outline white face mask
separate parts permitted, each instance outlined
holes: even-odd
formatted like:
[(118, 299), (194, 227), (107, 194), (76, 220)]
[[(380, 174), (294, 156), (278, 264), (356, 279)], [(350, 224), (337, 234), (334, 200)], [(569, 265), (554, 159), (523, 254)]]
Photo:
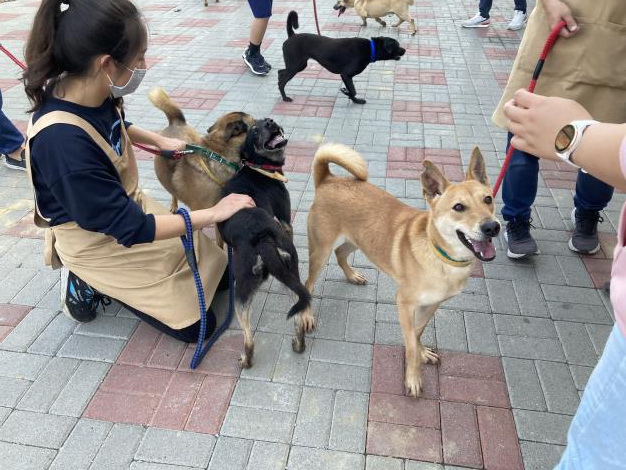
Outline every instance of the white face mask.
[(119, 98), (126, 95), (133, 93), (138, 88), (142, 81), (145, 76), (147, 69), (140, 69), (136, 68), (132, 70), (124, 65), (124, 67), (132, 72), (131, 76), (128, 81), (125, 85), (121, 86), (114, 85), (112, 79), (107, 75), (108, 80), (109, 79), (110, 83), (109, 87), (113, 98)]

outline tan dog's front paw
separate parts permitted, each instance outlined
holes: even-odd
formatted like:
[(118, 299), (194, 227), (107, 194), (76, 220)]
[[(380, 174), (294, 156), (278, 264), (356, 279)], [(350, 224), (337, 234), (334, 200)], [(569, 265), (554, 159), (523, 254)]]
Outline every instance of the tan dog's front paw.
[(416, 398), (420, 396), (421, 390), (421, 377), (407, 377), (405, 380), (405, 392), (407, 396), (415, 397)]
[(439, 358), (438, 354), (434, 352), (431, 348), (425, 347), (424, 346), (421, 352), (421, 359), (423, 363), (425, 363), (438, 364), (440, 359)]
[(347, 277), (348, 282), (352, 284), (360, 285), (364, 285), (367, 284), (367, 280), (365, 276), (358, 272), (354, 271)]
[(307, 333), (311, 332), (315, 329), (316, 325), (316, 321), (314, 316), (308, 311), (307, 312), (301, 315), (300, 322), (301, 327), (303, 331)]
[(240, 367), (244, 369), (248, 369), (251, 368), (252, 364), (252, 358), (249, 356), (245, 354), (241, 354), (241, 355), (238, 361)]

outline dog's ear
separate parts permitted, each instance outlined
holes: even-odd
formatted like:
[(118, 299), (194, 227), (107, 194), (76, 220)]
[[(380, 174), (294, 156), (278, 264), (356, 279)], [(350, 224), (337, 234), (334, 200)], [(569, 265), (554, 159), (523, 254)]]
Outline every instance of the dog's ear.
[(207, 134), (209, 134), (213, 131), (215, 130), (216, 124), (211, 125), (208, 129), (206, 130)]
[(424, 170), (421, 177), (424, 199), (430, 200), (442, 194), (449, 185), (450, 184), (448, 180), (445, 176), (432, 162), (426, 160), (423, 162)]
[(489, 187), (489, 180), (486, 169), (484, 158), (481, 152), (478, 147), (475, 147), (473, 151), (471, 156), (469, 166), (466, 175), (466, 180), (475, 180)]
[(227, 124), (225, 132), (226, 140), (230, 140), (233, 137), (246, 133), (248, 130), (248, 125), (242, 120), (236, 120), (238, 121), (231, 122)]

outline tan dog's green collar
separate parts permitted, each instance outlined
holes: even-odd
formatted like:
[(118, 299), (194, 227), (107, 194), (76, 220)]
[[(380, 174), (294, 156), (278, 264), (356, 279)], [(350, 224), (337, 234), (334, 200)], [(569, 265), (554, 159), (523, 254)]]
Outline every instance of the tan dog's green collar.
[(470, 266), (473, 262), (473, 260), (456, 260), (450, 256), (447, 252), (437, 245), (431, 240), (431, 245), (435, 253), (441, 260), (450, 265), (456, 267), (466, 267)]

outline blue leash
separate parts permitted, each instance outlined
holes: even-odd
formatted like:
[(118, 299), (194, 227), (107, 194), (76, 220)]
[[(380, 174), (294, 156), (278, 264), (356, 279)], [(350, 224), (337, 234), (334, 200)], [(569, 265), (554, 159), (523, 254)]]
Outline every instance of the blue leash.
[(190, 369), (195, 369), (200, 363), (211, 347), (228, 327), (232, 320), (234, 312), (234, 275), (232, 267), (232, 247), (228, 246), (229, 295), (229, 307), (227, 318), (211, 336), (204, 347), (202, 343), (206, 333), (207, 321), (207, 311), (202, 283), (198, 269), (196, 259), (193, 240), (193, 233), (191, 219), (187, 210), (183, 208), (179, 208), (176, 212), (184, 218), (186, 229), (186, 234), (181, 236), (181, 240), (184, 248), (186, 258), (194, 276), (194, 280), (198, 296), (200, 313), (200, 327), (198, 339), (193, 357), (190, 364)]

